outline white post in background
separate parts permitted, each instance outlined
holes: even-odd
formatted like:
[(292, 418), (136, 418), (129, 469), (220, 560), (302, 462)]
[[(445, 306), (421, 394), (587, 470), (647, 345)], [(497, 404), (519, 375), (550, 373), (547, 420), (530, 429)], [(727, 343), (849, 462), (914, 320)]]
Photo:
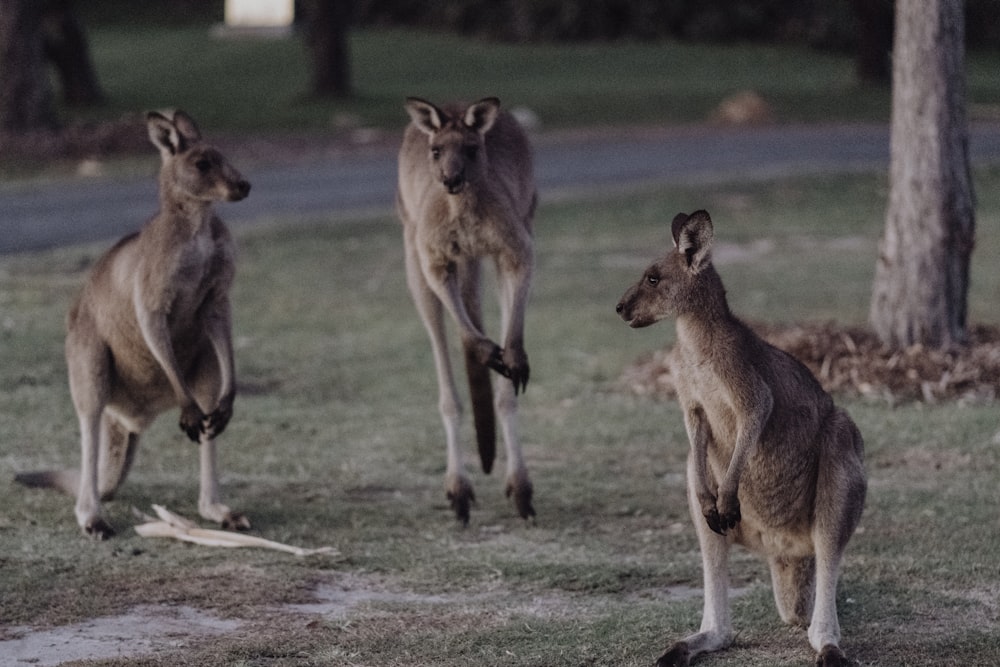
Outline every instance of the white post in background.
[(224, 10), (225, 24), (224, 28), (226, 32), (238, 34), (245, 33), (256, 33), (280, 36), (289, 34), (292, 30), (294, 19), (294, 0), (225, 0)]

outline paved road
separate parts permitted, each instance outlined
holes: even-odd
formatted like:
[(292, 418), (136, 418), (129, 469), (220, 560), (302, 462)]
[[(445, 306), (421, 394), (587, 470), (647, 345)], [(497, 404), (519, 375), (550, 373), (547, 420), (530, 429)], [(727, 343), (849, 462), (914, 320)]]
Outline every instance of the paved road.
[[(835, 126), (790, 126), (735, 129), (706, 128), (652, 129), (541, 135), (535, 139), (536, 170), (542, 201), (599, 194), (642, 185), (711, 183), (742, 179), (757, 180), (794, 174), (881, 169), (888, 165), (888, 127), (883, 125), (839, 125)], [(113, 239), (136, 228), (156, 210), (156, 188), (153, 177), (126, 180), (88, 179), (0, 187), (0, 255), (79, 242)], [(334, 218), (391, 211), (395, 184), (395, 147), (353, 152), (347, 157), (249, 170), (245, 174), (253, 184), (252, 195), (241, 203), (221, 205), (221, 215), (233, 225), (265, 219)], [(970, 145), (974, 163), (1000, 163), (1000, 124), (974, 125)]]

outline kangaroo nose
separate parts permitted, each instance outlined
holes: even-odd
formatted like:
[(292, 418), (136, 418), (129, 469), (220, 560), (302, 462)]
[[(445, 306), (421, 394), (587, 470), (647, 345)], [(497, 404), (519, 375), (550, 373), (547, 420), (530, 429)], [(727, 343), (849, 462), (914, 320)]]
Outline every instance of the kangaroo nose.
[(465, 181), (463, 172), (453, 176), (447, 177), (442, 181), (445, 187), (450, 194), (456, 194), (461, 190), (464, 185)]
[(246, 197), (249, 193), (251, 189), (251, 184), (246, 180), (240, 180), (236, 185), (235, 195), (237, 199), (242, 199)]

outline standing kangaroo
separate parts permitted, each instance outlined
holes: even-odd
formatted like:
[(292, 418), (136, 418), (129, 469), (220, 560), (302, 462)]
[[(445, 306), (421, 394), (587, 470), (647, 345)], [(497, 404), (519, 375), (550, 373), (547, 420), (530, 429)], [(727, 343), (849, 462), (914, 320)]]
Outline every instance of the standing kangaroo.
[(66, 354), (70, 388), (81, 431), (82, 470), (18, 474), (17, 480), (29, 486), (54, 487), (76, 496), (75, 515), (84, 533), (102, 540), (115, 533), (101, 515), (100, 501), (111, 498), (129, 471), (142, 433), (159, 413), (180, 406), (180, 427), (200, 448), (201, 465), (199, 511), (204, 518), (222, 523), (224, 527), (249, 528), (248, 519), (220, 502), (216, 465), (215, 437), (224, 430), (232, 414), (235, 387), (229, 290), (234, 275), (233, 244), (227, 228), (213, 212), (214, 201), (239, 201), (247, 196), (251, 186), (217, 149), (203, 142), (193, 119), (179, 110), (169, 117), (153, 111), (147, 115), (148, 134), (163, 158), (159, 177), (160, 211), (138, 232), (122, 239), (98, 260), (67, 318)]
[[(532, 486), (522, 456), (517, 429), (517, 394), (527, 386), (530, 370), (522, 337), (533, 266), (532, 222), (537, 200), (530, 145), (524, 132), (512, 116), (501, 110), (498, 98), (486, 98), (466, 107), (454, 105), (443, 108), (417, 98), (408, 98), (404, 107), (413, 121), (407, 126), (399, 156), (397, 211), (403, 226), (408, 286), (431, 340), (439, 388), (439, 407), (447, 439), (446, 493), (459, 520), (467, 524), (474, 492), (465, 472), (459, 442), (461, 407), (447, 351), (443, 310), (447, 310), (457, 323), (464, 353), (480, 459), (484, 472), (490, 473), (495, 455), (495, 417), (498, 413), (507, 454), (506, 490), (523, 518), (533, 517)], [(481, 260), (491, 258), (496, 266), (504, 343), (502, 348), (483, 333), (480, 287)], [(489, 368), (511, 381), (498, 383), (495, 406)]]
[(861, 517), (866, 491), (862, 436), (846, 412), (837, 408), (806, 367), (786, 353), (765, 343), (730, 312), (720, 277), (711, 263), (712, 223), (706, 211), (676, 215), (672, 225), (674, 248), (661, 260), (651, 265), (617, 305), (617, 312), (632, 327), (646, 327), (668, 316), (676, 316), (677, 342), (672, 354), (672, 373), (691, 446), (687, 466), (688, 501), (702, 553), (705, 598), (701, 630), (671, 646), (657, 661), (658, 667), (683, 666), (700, 653), (726, 648), (733, 640), (728, 594), (728, 549), (733, 542), (767, 557), (778, 612), (785, 623), (807, 626), (810, 644), (818, 652), (816, 664), (828, 667), (850, 664), (839, 647), (840, 631), (836, 607), (836, 590), (842, 554)]

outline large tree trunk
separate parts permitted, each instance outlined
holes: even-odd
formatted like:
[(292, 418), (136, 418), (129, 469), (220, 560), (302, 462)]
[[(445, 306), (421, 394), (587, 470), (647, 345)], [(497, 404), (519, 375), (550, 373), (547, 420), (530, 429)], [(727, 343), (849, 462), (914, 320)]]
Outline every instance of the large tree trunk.
[(893, 37), (893, 0), (851, 0), (850, 4), (858, 21), (858, 43), (855, 56), (855, 72), (860, 81), (883, 84), (890, 82), (890, 55)]
[(0, 132), (21, 132), (30, 130), (52, 128), (57, 124), (48, 76), (45, 68), (41, 24), (44, 7), (38, 0), (0, 0)]
[(312, 63), (312, 93), (321, 96), (346, 97), (351, 94), (351, 86), (348, 39), (348, 31), (351, 14), (350, 0), (310, 0), (305, 4), (306, 14), (306, 37)]
[(49, 0), (45, 5), (43, 28), (43, 41), (45, 54), (57, 70), (62, 86), (64, 102), (72, 106), (87, 106), (99, 104), (103, 101), (103, 96), (92, 61), (88, 44), (84, 30), (73, 8), (73, 0)]
[(969, 168), (964, 76), (964, 24), (962, 0), (898, 0), (893, 58), (893, 94), (891, 132), (890, 188), (885, 230), (880, 245), (869, 322), (885, 344), (897, 348), (919, 343), (934, 347), (946, 347), (962, 343), (967, 339), (967, 296), (969, 285), (969, 263), (974, 244), (973, 196)]

